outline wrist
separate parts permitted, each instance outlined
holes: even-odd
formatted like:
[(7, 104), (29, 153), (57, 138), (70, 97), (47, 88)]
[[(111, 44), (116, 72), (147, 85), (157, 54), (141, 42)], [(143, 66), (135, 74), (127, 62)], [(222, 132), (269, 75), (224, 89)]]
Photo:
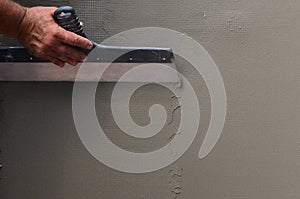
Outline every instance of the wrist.
[(21, 33), (25, 17), (26, 17), (28, 8), (24, 7), (21, 7), (22, 13), (21, 11), (20, 18), (20, 19), (17, 25), (16, 38), (19, 38)]
[(24, 22), (27, 14), (28, 8), (24, 7), (21, 7), (22, 12), (21, 10), (20, 14), (21, 12), (20, 17), (20, 18), (18, 22), (16, 28), (17, 26), (16, 34), (16, 38), (19, 39), (22, 32), (22, 30), (24, 26)]
[(1, 23), (0, 30), (0, 34), (4, 34), (8, 36), (15, 37), (17, 37), (19, 29), (20, 24), (27, 11), (26, 10), (28, 9), (15, 2), (10, 0), (0, 0), (1, 1), (0, 10), (0, 25)]

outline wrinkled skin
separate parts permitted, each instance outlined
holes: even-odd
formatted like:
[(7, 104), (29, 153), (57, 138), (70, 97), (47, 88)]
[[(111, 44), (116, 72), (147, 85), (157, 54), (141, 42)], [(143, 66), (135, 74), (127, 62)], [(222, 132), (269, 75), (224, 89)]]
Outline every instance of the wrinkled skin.
[(67, 63), (75, 66), (79, 61), (83, 61), (86, 57), (85, 54), (75, 49), (74, 46), (80, 47), (86, 49), (92, 49), (92, 43), (87, 39), (79, 36), (74, 33), (65, 30), (58, 25), (53, 18), (53, 14), (56, 9), (55, 7), (33, 7), (31, 8), (26, 8), (26, 13), (24, 17), (20, 23), (18, 30), (18, 34), (17, 38), (32, 54), (43, 59), (48, 60), (61, 67), (62, 67)]

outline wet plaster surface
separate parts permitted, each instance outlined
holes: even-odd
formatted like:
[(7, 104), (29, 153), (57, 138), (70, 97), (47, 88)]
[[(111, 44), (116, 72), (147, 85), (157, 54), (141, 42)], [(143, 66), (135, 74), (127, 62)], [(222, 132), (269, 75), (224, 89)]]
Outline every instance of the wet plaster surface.
[[(188, 78), (197, 93), (201, 110), (200, 128), (197, 136), (191, 147), (178, 161), (166, 168), (147, 174), (128, 174), (113, 170), (100, 163), (91, 156), (81, 143), (74, 126), (71, 105), (72, 83), (0, 83), (0, 115), (2, 162), (0, 189), (0, 198), (6, 199), (23, 198), (71, 198), (75, 199), (88, 198), (111, 198), (150, 199), (154, 198), (227, 199), (299, 198), (300, 169), (299, 98), (300, 70), (299, 66), (300, 34), (300, 2), (295, 0), (285, 1), (258, 0), (254, 1), (233, 0), (225, 1), (168, 0), (158, 1), (134, 0), (126, 1), (104, 0), (102, 1), (71, 1), (71, 5), (82, 11), (95, 14), (79, 14), (85, 23), (88, 34), (96, 41), (100, 41), (112, 35), (131, 28), (147, 26), (157, 26), (174, 29), (189, 35), (206, 48), (218, 66), (225, 84), (228, 101), (226, 122), (221, 137), (213, 151), (204, 160), (199, 160), (197, 155), (207, 129), (210, 117), (210, 98), (204, 82), (191, 66), (181, 58), (176, 59), (178, 70)], [(160, 134), (148, 140), (134, 139), (122, 133), (113, 120), (109, 108), (109, 102), (113, 84), (106, 83), (99, 86), (96, 98), (96, 108), (107, 135), (115, 144), (129, 151), (142, 152), (154, 150), (168, 143), (170, 137), (178, 127), (180, 116), (179, 109), (175, 111), (172, 123), (166, 125)], [(177, 103), (172, 98), (172, 94), (159, 86), (149, 85), (137, 91), (131, 100), (130, 108), (133, 119), (142, 126), (149, 122), (148, 111), (150, 104), (159, 102), (164, 105), (170, 118)]]

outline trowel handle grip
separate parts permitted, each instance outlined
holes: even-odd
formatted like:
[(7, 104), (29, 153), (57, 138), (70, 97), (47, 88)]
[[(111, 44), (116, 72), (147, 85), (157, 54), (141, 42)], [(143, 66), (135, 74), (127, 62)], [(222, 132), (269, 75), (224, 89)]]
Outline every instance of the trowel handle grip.
[[(83, 37), (87, 38), (87, 36), (85, 34), (80, 21), (76, 14), (74, 9), (72, 7), (68, 6), (62, 6), (58, 8), (57, 8), (54, 13), (54, 18), (57, 23), (66, 30), (70, 31), (74, 33)], [(76, 47), (78, 50), (86, 54), (87, 55), (89, 54), (91, 50), (84, 49), (77, 47)], [(94, 46), (96, 45), (94, 44), (93, 44)]]
[(75, 33), (83, 37), (87, 38), (87, 36), (85, 34), (80, 21), (76, 14), (74, 9), (72, 7), (68, 6), (62, 6), (58, 8), (57, 8), (54, 13), (54, 18), (57, 23), (62, 27), (67, 30)]

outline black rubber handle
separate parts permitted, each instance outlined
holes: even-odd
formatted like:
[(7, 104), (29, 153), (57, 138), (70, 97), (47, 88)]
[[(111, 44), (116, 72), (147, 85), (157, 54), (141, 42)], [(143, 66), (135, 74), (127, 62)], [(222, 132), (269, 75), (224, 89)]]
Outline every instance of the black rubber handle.
[[(75, 12), (75, 11), (72, 7), (68, 6), (62, 6), (55, 10), (54, 14), (54, 18), (57, 23), (66, 30), (70, 31), (74, 33), (83, 37), (87, 38), (86, 34), (85, 34), (80, 21)], [(75, 47), (79, 50), (88, 55), (91, 50), (84, 49), (77, 47)], [(95, 46), (94, 42), (92, 42), (94, 46)]]
[(72, 7), (68, 6), (60, 6), (54, 13), (54, 18), (57, 23), (62, 27), (67, 30), (75, 33), (83, 37), (87, 38), (82, 27), (78, 17), (77, 16), (74, 9)]

